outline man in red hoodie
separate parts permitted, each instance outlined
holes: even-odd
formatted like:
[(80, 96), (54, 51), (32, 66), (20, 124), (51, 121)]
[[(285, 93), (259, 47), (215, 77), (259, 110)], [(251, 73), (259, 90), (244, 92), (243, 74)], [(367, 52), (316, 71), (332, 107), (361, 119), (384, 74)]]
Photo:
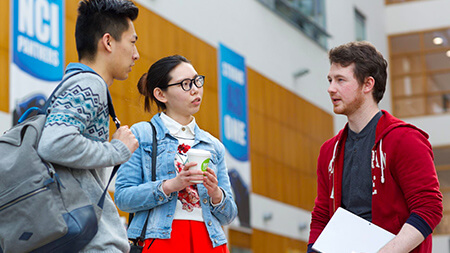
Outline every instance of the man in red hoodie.
[(374, 46), (366, 42), (352, 42), (332, 49), (329, 53), (331, 67), (328, 76), (329, 86), (328, 91), (336, 114), (347, 115), (348, 123), (338, 134), (323, 144), (320, 151), (317, 170), (318, 184), (317, 196), (312, 215), (308, 252), (314, 252), (312, 246), (338, 207), (342, 207), (359, 216), (397, 235), (378, 252), (419, 252), (428, 253), (432, 251), (432, 232), (442, 218), (442, 195), (439, 190), (439, 184), (433, 161), (433, 152), (425, 132), (392, 116), (388, 112), (379, 109), (378, 105), (385, 91), (387, 75), (387, 62)]

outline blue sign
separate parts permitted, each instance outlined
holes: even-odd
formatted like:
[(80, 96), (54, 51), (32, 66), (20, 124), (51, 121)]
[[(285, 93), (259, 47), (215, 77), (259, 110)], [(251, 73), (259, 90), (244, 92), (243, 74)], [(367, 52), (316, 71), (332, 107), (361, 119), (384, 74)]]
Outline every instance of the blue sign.
[(248, 161), (249, 157), (248, 115), (248, 107), (246, 70), (244, 58), (220, 43), (219, 54), (219, 91), (221, 130), (221, 138), (224, 145), (231, 155), (236, 159), (240, 161)]
[(12, 60), (22, 70), (37, 78), (47, 81), (58, 81), (62, 79), (64, 67), (64, 20), (63, 16), (64, 6), (64, 0), (13, 0), (13, 22), (12, 26), (13, 32), (12, 42), (13, 46), (13, 55)]

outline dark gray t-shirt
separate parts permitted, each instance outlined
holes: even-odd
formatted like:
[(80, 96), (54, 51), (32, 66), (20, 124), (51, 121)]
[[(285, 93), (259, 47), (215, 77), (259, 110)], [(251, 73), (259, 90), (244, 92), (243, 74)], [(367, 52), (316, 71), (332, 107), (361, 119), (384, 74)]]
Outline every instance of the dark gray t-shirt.
[(348, 128), (348, 136), (345, 144), (344, 163), (342, 183), (342, 207), (359, 216), (369, 221), (372, 219), (371, 207), (372, 197), (371, 150), (375, 142), (375, 132), (378, 121), (383, 114), (380, 110), (364, 128), (360, 133), (356, 133)]

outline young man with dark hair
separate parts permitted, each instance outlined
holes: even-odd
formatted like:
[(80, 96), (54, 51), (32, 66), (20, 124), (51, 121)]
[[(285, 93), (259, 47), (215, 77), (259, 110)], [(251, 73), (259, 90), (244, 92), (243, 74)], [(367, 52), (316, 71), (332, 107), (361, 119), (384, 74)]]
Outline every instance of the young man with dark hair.
[[(114, 79), (125, 80), (139, 56), (136, 46), (137, 36), (132, 22), (138, 17), (138, 9), (131, 1), (123, 0), (82, 0), (79, 6), (75, 32), (79, 62), (71, 63), (67, 66), (64, 78), (81, 71), (90, 71), (95, 73), (84, 72), (70, 78), (63, 85), (55, 96), (51, 98), (52, 103), (49, 108), (47, 120), (39, 144), (38, 151), (42, 158), (58, 166), (69, 168), (91, 201), (96, 204), (99, 200), (105, 187), (105, 168), (123, 163), (129, 159), (138, 146), (138, 142), (127, 126), (123, 126), (116, 131), (109, 143), (109, 119), (107, 95), (108, 86), (112, 85)], [(111, 198), (107, 195), (98, 223), (98, 233), (81, 252), (129, 252), (129, 245), (125, 227)]]
[(392, 116), (387, 112), (378, 108), (378, 103), (382, 98), (386, 87), (387, 73), (387, 62), (374, 46), (366, 42), (352, 42), (332, 49), (329, 53), (331, 67), (328, 76), (329, 86), (328, 91), (336, 114), (347, 115), (348, 123), (337, 135), (324, 143), (320, 151), (317, 170), (318, 182), (317, 196), (312, 214), (311, 228), (308, 248), (308, 252), (313, 252), (312, 246), (338, 207), (342, 207), (359, 216), (395, 234), (395, 238), (383, 247), (379, 252), (419, 252), (424, 253), (432, 251), (432, 232), (442, 218), (442, 195), (439, 190), (439, 184), (433, 161), (433, 152), (425, 132)]

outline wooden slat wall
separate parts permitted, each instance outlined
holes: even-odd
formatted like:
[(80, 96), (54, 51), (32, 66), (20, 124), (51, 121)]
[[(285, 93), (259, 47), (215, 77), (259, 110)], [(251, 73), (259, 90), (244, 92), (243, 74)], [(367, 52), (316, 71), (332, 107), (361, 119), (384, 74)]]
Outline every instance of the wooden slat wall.
[(258, 253), (272, 253), (276, 252), (291, 253), (306, 253), (307, 243), (302, 241), (292, 239), (273, 234), (258, 230), (253, 230), (252, 247), (253, 252)]
[(2, 8), (0, 8), (0, 76), (2, 77), (0, 81), (0, 111), (9, 112), (9, 38), (10, 24), (9, 20), (10, 16), (10, 5), (9, 1), (2, 1)]
[(76, 50), (75, 33), (75, 27), (77, 15), (77, 10), (79, 1), (75, 0), (66, 0), (65, 3), (66, 7), (65, 12), (66, 19), (65, 20), (66, 23), (65, 28), (65, 65), (71, 62), (78, 62), (78, 55)]
[[(322, 143), (333, 135), (333, 117), (250, 68), (247, 68), (248, 81), (250, 152), (253, 192), (303, 209), (312, 210), (316, 193), (316, 166), (319, 149)], [(139, 38), (137, 44), (140, 57), (126, 81), (116, 81), (110, 88), (116, 111), (123, 124), (131, 125), (137, 122), (150, 119), (156, 110), (150, 114), (143, 111), (143, 100), (138, 93), (136, 85), (141, 75), (148, 70), (150, 64), (162, 57), (174, 54), (181, 54), (191, 60), (198, 73), (206, 76), (202, 108), (195, 116), (198, 123), (202, 128), (219, 138), (218, 78), (217, 73), (217, 49), (204, 42), (143, 7), (139, 6), (141, 11), (138, 18), (134, 23)], [(253, 229), (253, 234), (249, 235), (253, 252), (305, 252), (306, 243)], [(74, 30), (78, 0), (66, 0), (66, 7), (66, 64), (77, 59), (74, 35)], [(230, 230), (230, 245), (234, 240), (239, 247), (240, 242), (236, 236), (237, 231)], [(111, 123), (111, 133), (115, 129)]]
[(295, 206), (308, 210), (312, 210), (316, 191), (316, 167), (319, 150), (322, 143), (333, 135), (333, 129), (332, 116), (300, 98), (296, 95), (273, 82), (248, 67), (249, 115), (249, 123), (253, 192)]
[(251, 234), (235, 230), (229, 230), (228, 237), (229, 241), (232, 242), (232, 246), (247, 249), (251, 249), (252, 247), (252, 243), (251, 245), (252, 239), (252, 238)]

